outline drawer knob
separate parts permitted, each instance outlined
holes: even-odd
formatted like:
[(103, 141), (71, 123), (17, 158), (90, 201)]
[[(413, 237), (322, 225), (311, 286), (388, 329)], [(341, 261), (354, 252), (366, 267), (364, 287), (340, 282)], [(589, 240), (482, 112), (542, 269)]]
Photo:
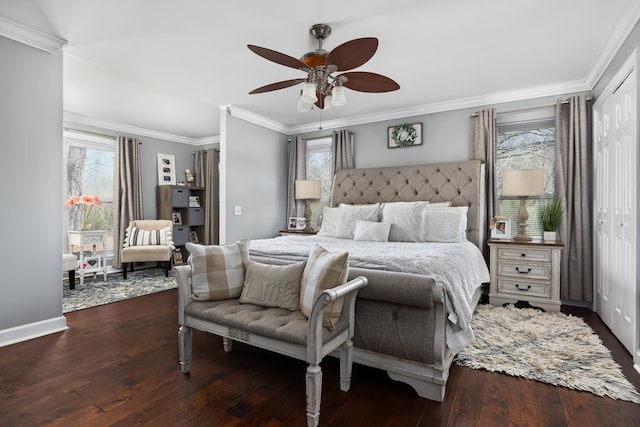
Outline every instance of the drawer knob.
[(521, 271), (519, 267), (515, 267), (515, 269), (518, 273), (523, 274), (529, 274), (527, 273), (531, 272), (531, 268), (527, 268), (526, 271)]
[(521, 256), (524, 257), (527, 255), (524, 253), (522, 253)]
[(522, 288), (520, 284), (517, 284), (515, 285), (518, 290), (523, 291), (528, 291), (531, 287), (529, 284), (528, 286), (527, 284), (526, 289), (523, 285)]

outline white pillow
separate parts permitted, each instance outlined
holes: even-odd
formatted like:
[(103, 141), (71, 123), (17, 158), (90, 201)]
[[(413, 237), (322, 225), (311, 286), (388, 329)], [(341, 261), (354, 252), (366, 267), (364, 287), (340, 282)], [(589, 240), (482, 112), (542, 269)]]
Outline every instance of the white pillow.
[(378, 222), (379, 218), (380, 203), (364, 205), (354, 205), (340, 204), (339, 209), (339, 216), (337, 230), (335, 237), (349, 239), (353, 239), (356, 224), (358, 220)]
[(339, 216), (339, 207), (333, 207), (324, 206), (323, 208), (321, 228), (316, 235), (334, 237), (336, 236), (338, 220)]
[(391, 224), (387, 223), (358, 220), (356, 224), (353, 240), (376, 241), (381, 242), (385, 242), (389, 241), (389, 237), (391, 226)]
[(440, 242), (453, 243), (466, 241), (467, 213), (468, 207), (433, 208), (429, 207), (425, 210), (424, 218), (425, 228), (425, 240), (429, 242)]
[(414, 202), (399, 202), (383, 203), (381, 206), (381, 222), (391, 224), (391, 226), (388, 240), (394, 242), (424, 242), (423, 214), (424, 209), (430, 203), (426, 201), (416, 201)]

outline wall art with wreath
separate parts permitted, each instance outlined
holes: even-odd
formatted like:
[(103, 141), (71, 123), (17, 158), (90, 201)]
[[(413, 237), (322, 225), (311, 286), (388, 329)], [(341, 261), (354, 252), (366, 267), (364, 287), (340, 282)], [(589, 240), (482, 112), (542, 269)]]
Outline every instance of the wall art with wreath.
[(397, 126), (388, 127), (388, 148), (398, 148), (422, 145), (422, 123), (416, 123), (412, 124), (404, 123)]

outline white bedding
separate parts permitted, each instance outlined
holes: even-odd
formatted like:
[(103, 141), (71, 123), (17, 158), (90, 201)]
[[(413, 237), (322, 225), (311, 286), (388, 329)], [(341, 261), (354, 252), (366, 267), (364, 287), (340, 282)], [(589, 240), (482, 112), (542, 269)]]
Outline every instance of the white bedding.
[(489, 272), (481, 252), (475, 245), (469, 242), (455, 243), (426, 243), (357, 241), (324, 236), (305, 236), (287, 235), (271, 239), (259, 239), (250, 241), (249, 250), (251, 255), (292, 260), (306, 259), (310, 251), (315, 245), (319, 245), (330, 251), (349, 251), (349, 265), (355, 267), (413, 273), (427, 275), (443, 285), (446, 291), (449, 321), (447, 323), (447, 345), (455, 355), (474, 339), (471, 327), (472, 307), (472, 297), (477, 287), (482, 283), (489, 282)]

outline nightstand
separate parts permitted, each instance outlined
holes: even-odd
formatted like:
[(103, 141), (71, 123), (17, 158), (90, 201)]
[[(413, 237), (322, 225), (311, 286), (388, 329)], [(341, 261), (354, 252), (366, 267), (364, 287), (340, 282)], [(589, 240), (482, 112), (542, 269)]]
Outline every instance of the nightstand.
[(306, 232), (302, 230), (280, 230), (279, 233), (280, 236), (291, 235), (301, 235), (312, 236), (317, 234), (317, 231), (310, 232)]
[(545, 241), (541, 240), (523, 241), (489, 239), (488, 243), (490, 247), (490, 285), (489, 300), (492, 305), (501, 305), (520, 301), (527, 302), (532, 306), (542, 308), (547, 311), (560, 311), (560, 260), (561, 252), (564, 246), (561, 241)]

